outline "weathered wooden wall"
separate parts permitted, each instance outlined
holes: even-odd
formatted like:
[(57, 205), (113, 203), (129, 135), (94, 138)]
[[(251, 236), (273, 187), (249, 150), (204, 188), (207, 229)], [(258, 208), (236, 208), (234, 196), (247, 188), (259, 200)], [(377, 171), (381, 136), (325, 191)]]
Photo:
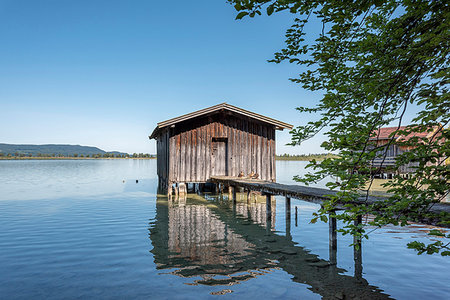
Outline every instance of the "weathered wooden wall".
[[(207, 182), (212, 175), (238, 176), (241, 171), (246, 175), (252, 172), (259, 174), (259, 179), (275, 181), (276, 176), (275, 165), (275, 129), (273, 125), (253, 120), (247, 117), (242, 117), (222, 112), (210, 116), (193, 119), (178, 123), (175, 127), (168, 129), (168, 137), (164, 137), (163, 133), (158, 139), (158, 161), (161, 153), (163, 158), (161, 163), (158, 163), (158, 175), (164, 178), (168, 174), (168, 182), (173, 183), (180, 182)], [(168, 167), (167, 172), (159, 169)], [(168, 155), (168, 166), (166, 159), (164, 155)], [(167, 148), (167, 153), (163, 150)]]
[(169, 150), (168, 146), (169, 142), (169, 129), (165, 129), (157, 139), (157, 174), (159, 179), (159, 183), (166, 188), (164, 185), (167, 185), (169, 176)]

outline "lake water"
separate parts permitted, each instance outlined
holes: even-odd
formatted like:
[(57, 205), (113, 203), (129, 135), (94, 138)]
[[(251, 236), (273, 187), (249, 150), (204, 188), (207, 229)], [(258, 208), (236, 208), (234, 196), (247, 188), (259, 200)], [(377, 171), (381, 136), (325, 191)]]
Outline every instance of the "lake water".
[[(227, 199), (227, 195), (189, 195), (187, 199), (172, 201), (157, 193), (156, 160), (63, 160), (0, 161), (0, 299), (197, 299), (201, 298), (290, 299), (384, 299), (450, 299), (450, 259), (436, 255), (419, 255), (405, 246), (414, 239), (429, 242), (428, 231), (430, 226), (416, 225), (402, 228), (393, 226), (377, 230), (370, 234), (370, 239), (363, 241), (361, 255), (350, 246), (352, 237), (338, 236), (337, 252), (330, 251), (328, 241), (328, 225), (324, 223), (310, 224), (311, 214), (318, 209), (317, 205), (293, 199), (291, 218), (286, 218), (284, 197), (277, 197), (271, 223), (265, 219), (265, 203), (263, 199), (252, 200), (248, 205), (243, 195), (238, 195), (238, 203), (234, 207)], [(278, 182), (292, 183), (292, 176), (304, 172), (305, 162), (279, 161), (277, 165)], [(295, 206), (299, 216), (295, 218)]]

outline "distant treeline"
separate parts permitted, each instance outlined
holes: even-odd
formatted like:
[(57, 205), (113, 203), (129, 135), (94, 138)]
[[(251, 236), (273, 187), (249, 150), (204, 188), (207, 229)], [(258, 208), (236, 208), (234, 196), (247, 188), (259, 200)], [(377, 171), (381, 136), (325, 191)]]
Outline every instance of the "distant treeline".
[(4, 159), (25, 158), (49, 158), (47, 159), (56, 158), (62, 158), (66, 157), (75, 158), (151, 158), (155, 155), (140, 153), (131, 154), (115, 151), (105, 151), (99, 148), (90, 146), (55, 144), (34, 145), (32, 144), (8, 144), (0, 143), (0, 158)]
[(319, 160), (323, 160), (327, 158), (337, 158), (338, 156), (334, 154), (328, 153), (324, 153), (320, 154), (310, 154), (292, 155), (288, 154), (278, 155), (276, 157), (277, 160), (293, 160), (304, 161)]
[(16, 153), (6, 153), (0, 152), (0, 159), (9, 159), (32, 158), (50, 158), (48, 159), (55, 158), (156, 158), (156, 155), (152, 154), (137, 153), (129, 154), (106, 153), (90, 154), (80, 154), (76, 153), (68, 155), (69, 154), (43, 154), (39, 153), (35, 154), (29, 154), (14, 152)]
[(156, 158), (156, 155), (152, 154), (144, 153), (123, 154), (109, 153), (85, 154), (81, 154), (75, 153), (70, 155), (64, 154), (56, 154), (38, 153), (34, 155), (30, 154), (20, 153), (17, 152), (13, 153), (4, 153), (0, 152), (0, 159), (6, 159), (11, 158), (9, 159), (22, 158), (63, 158), (67, 157), (74, 158)]

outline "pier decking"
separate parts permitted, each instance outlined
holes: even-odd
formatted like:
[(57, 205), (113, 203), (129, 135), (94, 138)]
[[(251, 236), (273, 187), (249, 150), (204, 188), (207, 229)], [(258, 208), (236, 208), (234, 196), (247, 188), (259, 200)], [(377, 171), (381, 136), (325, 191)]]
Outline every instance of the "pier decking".
[[(268, 196), (273, 195), (280, 195), (285, 196), (290, 205), (290, 198), (293, 198), (320, 204), (329, 199), (330, 196), (335, 194), (338, 192), (327, 189), (296, 185), (290, 185), (277, 183), (268, 181), (226, 176), (211, 176), (211, 182), (218, 184), (222, 184), (226, 186), (241, 187), (247, 190), (256, 191), (260, 192)], [(450, 213), (450, 205), (445, 203), (436, 203), (430, 208), (430, 212), (437, 214), (443, 212)], [(367, 199), (362, 195), (357, 203), (366, 204), (372, 204), (379, 201), (383, 201), (387, 199), (387, 197), (370, 196)], [(421, 221), (421, 223), (436, 225), (436, 219), (431, 220), (427, 219)], [(335, 209), (346, 209), (342, 204), (338, 204)], [(446, 224), (442, 225), (438, 226), (450, 227), (450, 226)]]

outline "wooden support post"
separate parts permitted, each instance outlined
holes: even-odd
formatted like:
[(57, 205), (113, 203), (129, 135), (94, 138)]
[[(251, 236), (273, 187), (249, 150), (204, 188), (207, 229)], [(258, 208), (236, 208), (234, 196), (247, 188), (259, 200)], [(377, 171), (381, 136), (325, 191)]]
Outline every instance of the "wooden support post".
[(236, 193), (237, 193), (236, 189), (237, 191), (237, 188), (238, 187), (234, 186), (232, 188), (232, 194), (233, 192), (232, 198), (233, 196), (233, 204), (236, 204), (237, 198)]
[(288, 211), (290, 215), (291, 207), (291, 199), (290, 197), (286, 196), (285, 209), (287, 213)]
[(271, 201), (271, 195), (269, 194), (265, 194), (266, 198), (266, 215), (267, 219), (271, 219), (272, 212)]
[(329, 218), (329, 257), (330, 263), (335, 264), (337, 263), (337, 224), (335, 216), (334, 218), (330, 213)]
[(291, 238), (291, 198), (286, 196), (285, 211), (285, 215), (286, 233), (286, 237)]
[(298, 209), (296, 205), (295, 207), (295, 225), (297, 228), (298, 224)]
[(247, 200), (247, 204), (251, 203), (250, 202), (251, 194), (250, 189), (248, 189), (246, 190)]
[[(355, 272), (354, 277), (358, 279), (362, 279), (362, 246), (361, 237), (354, 236), (354, 242), (353, 240), (354, 248), (354, 260)], [(357, 216), (357, 217), (354, 221), (354, 225), (357, 226), (361, 224), (362, 222), (362, 216)]]
[(215, 183), (214, 190), (215, 188), (215, 194), (217, 194), (217, 196), (220, 192), (220, 183)]
[(172, 197), (173, 190), (172, 183), (169, 183), (167, 189), (167, 195), (168, 197)]

